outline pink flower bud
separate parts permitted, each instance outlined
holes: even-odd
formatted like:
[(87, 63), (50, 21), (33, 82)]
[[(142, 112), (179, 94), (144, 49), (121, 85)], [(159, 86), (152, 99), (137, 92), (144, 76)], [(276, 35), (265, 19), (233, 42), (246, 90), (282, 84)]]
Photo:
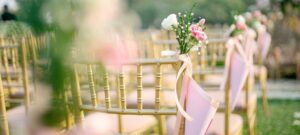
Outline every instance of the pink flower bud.
[(261, 12), (258, 10), (257, 10), (253, 12), (253, 16), (256, 17), (260, 17), (261, 16)]
[(236, 24), (236, 28), (241, 30), (245, 30), (246, 28), (246, 24), (244, 23), (237, 22)]
[(204, 25), (206, 21), (203, 17), (201, 20), (200, 18), (199, 25)]

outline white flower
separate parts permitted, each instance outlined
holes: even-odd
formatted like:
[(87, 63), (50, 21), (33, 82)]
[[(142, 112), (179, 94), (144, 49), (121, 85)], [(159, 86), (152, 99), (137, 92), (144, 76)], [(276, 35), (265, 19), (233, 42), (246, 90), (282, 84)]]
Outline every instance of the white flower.
[(169, 16), (162, 21), (161, 25), (164, 29), (169, 30), (173, 30), (173, 26), (176, 27), (178, 26), (177, 16), (174, 14), (170, 14)]
[(235, 19), (237, 23), (240, 23), (245, 24), (246, 22), (245, 18), (241, 15), (237, 15), (239, 16), (235, 16)]
[(266, 31), (266, 27), (259, 22), (257, 21), (255, 22), (254, 23), (254, 27), (257, 31), (258, 33), (262, 33)]

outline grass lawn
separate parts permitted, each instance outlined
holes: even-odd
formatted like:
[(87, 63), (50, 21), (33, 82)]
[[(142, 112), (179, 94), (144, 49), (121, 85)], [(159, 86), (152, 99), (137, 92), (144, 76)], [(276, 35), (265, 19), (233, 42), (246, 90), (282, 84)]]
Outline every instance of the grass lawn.
[(258, 100), (257, 113), (257, 135), (300, 135), (300, 126), (298, 125), (299, 126), (292, 125), (294, 120), (295, 120), (294, 116), (294, 112), (300, 112), (300, 100), (269, 100), (269, 116), (265, 117), (262, 108), (262, 103), (260, 99)]

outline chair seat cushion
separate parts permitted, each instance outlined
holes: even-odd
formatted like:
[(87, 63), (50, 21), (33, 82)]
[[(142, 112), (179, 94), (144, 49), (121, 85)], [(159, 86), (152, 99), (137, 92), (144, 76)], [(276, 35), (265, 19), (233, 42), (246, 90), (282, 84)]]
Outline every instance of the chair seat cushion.
[[(83, 125), (84, 128), (79, 128), (78, 125), (76, 126), (67, 133), (69, 135), (104, 135), (117, 134), (119, 133), (118, 128), (118, 115), (114, 114), (100, 113), (91, 113), (86, 116), (84, 120)], [(130, 133), (141, 134), (141, 132), (145, 131), (150, 128), (154, 126), (156, 123), (156, 118), (152, 116), (122, 115), (122, 120), (123, 130), (125, 134)]]
[[(224, 113), (216, 113), (213, 120), (208, 129), (206, 133), (206, 135), (224, 135), (225, 126), (224, 125), (224, 115), (225, 117)], [(230, 117), (230, 133), (234, 134), (234, 135), (238, 133), (238, 132), (242, 130), (242, 128), (243, 120), (241, 116), (236, 114), (231, 114)], [(176, 116), (170, 116), (167, 120), (167, 134), (169, 135), (173, 135), (174, 128), (176, 121)]]
[[(207, 91), (208, 95), (209, 95), (213, 98), (219, 101), (220, 103), (219, 109), (224, 109), (224, 96), (225, 92), (221, 91)], [(243, 89), (240, 94), (240, 96), (237, 101), (235, 109), (238, 110), (242, 110), (246, 109), (245, 95), (246, 93)], [(255, 92), (253, 91), (254, 92), (250, 92), (249, 98), (250, 96), (249, 101), (250, 101), (249, 104), (251, 108), (256, 106), (256, 102), (257, 96)]]
[[(225, 114), (223, 113), (216, 113), (216, 114), (209, 128), (208, 129), (206, 134), (209, 135), (224, 135), (225, 129)], [(231, 114), (230, 117), (229, 127), (229, 131), (231, 135), (235, 135), (239, 134), (242, 130), (243, 124), (243, 120), (241, 116), (236, 114)]]
[(26, 127), (26, 119), (25, 110), (25, 106), (20, 106), (13, 108), (9, 110), (7, 110), (7, 115), (9, 127), (10, 133), (12, 135), (20, 135), (25, 133)]
[[(10, 94), (10, 98), (24, 98), (25, 96), (25, 92), (23, 87), (11, 87), (10, 91), (11, 93)], [(31, 96), (32, 96), (32, 95), (34, 92), (34, 86), (30, 85), (29, 88), (29, 92)], [(8, 88), (3, 89), (7, 91), (8, 91)]]
[[(80, 129), (77, 127), (75, 127), (69, 131), (67, 131), (67, 134), (74, 135), (87, 135), (110, 134), (117, 134), (118, 132), (118, 115), (114, 114), (100, 113), (91, 113), (86, 116), (84, 120), (84, 129)], [(124, 115), (122, 116), (123, 128), (125, 133), (140, 132), (144, 131), (149, 128), (154, 126), (156, 124), (156, 120), (155, 117), (151, 116), (131, 115)], [(19, 106), (12, 109), (8, 110), (7, 114), (10, 131), (11, 135), (20, 135), (26, 132), (26, 124), (25, 107), (23, 106)], [(42, 133), (41, 131), (48, 131), (46, 132), (42, 132), (47, 134), (51, 133), (60, 132), (57, 130), (44, 128), (44, 129), (40, 131), (35, 131)]]
[[(142, 92), (142, 96), (143, 108), (148, 109), (153, 109), (155, 106), (155, 89), (153, 88), (154, 89), (148, 88), (144, 88)], [(174, 107), (175, 107), (176, 103), (175, 101), (174, 90), (162, 90), (161, 95), (161, 106)], [(127, 107), (130, 108), (137, 108), (137, 91), (133, 91), (128, 95), (127, 102)]]
[(199, 82), (205, 86), (206, 85), (213, 86), (211, 85), (215, 86), (219, 86), (222, 82), (224, 79), (224, 75), (222, 74), (211, 74), (207, 75), (204, 75), (204, 81)]

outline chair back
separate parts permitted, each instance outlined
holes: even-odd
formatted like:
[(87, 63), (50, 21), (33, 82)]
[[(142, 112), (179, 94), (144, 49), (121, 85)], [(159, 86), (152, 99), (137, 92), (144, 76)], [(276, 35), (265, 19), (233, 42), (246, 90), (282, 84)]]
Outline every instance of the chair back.
[(27, 68), (28, 70), (27, 55), (27, 46), (25, 38), (23, 38), (19, 40), (12, 38), (1, 38), (0, 41), (0, 48), (1, 64), (0, 66), (2, 83), (5, 93), (7, 90), (7, 97), (12, 96), (14, 93), (13, 89), (16, 88), (21, 87), (24, 93), (24, 99), (18, 100), (20, 99), (14, 99), (8, 98), (7, 101), (12, 102), (18, 102), (16, 103), (24, 102), (26, 107), (26, 111), (28, 111), (28, 108), (30, 104), (29, 80), (28, 78), (29, 74)]
[[(83, 121), (84, 116), (84, 112), (91, 111), (102, 112), (121, 115), (154, 115), (158, 116), (165, 115), (175, 115), (177, 111), (175, 106), (170, 108), (171, 107), (165, 107), (161, 104), (162, 96), (162, 80), (164, 79), (164, 75), (162, 72), (162, 68), (171, 66), (177, 68), (179, 64), (177, 59), (164, 58), (166, 59), (143, 59), (135, 61), (127, 62), (122, 65), (117, 72), (112, 72), (103, 68), (100, 62), (94, 61), (74, 61), (71, 73), (72, 99), (76, 109), (75, 116), (75, 120), (80, 123)], [(154, 103), (154, 108), (144, 108), (143, 101), (144, 96), (143, 91), (144, 84), (143, 83), (143, 67), (148, 67), (146, 66), (150, 66), (155, 68), (153, 73), (155, 77), (154, 92), (155, 90)], [(135, 89), (131, 91), (136, 91), (137, 95), (136, 102), (136, 108), (127, 108), (127, 96), (129, 92), (128, 89), (125, 76), (128, 72), (125, 68), (129, 66), (130, 67), (135, 67), (135, 79), (129, 81), (136, 81)], [(82, 88), (84, 84), (83, 82), (84, 78), (88, 80), (88, 85), (89, 97), (91, 102), (85, 104), (82, 99), (82, 94), (83, 90)], [(98, 93), (100, 92), (104, 93), (104, 100), (98, 99), (101, 97)], [(100, 78), (97, 83), (94, 82), (98, 79), (96, 78)], [(110, 85), (116, 82), (116, 86)], [(83, 70), (86, 74), (82, 73)], [(81, 71), (79, 74), (79, 68)]]

